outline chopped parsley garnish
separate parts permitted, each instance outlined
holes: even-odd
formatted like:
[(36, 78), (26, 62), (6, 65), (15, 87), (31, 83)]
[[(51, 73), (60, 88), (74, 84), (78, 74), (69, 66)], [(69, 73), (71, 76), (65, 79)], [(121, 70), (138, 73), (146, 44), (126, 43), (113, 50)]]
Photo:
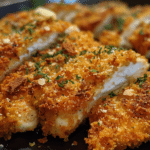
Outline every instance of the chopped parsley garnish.
[(100, 122), (96, 123), (99, 125), (97, 126), (100, 126)]
[(20, 97), (20, 99), (24, 99), (24, 97)]
[(108, 49), (103, 51), (106, 52), (108, 54), (114, 53), (112, 52), (118, 49), (114, 46), (110, 45), (108, 46), (106, 46), (104, 47)]
[(27, 67), (26, 69), (26, 73), (28, 76), (29, 72), (29, 69)]
[(27, 82), (30, 82), (31, 84), (31, 82), (27, 76)]
[(108, 24), (103, 27), (107, 30), (112, 30), (113, 28), (112, 24)]
[(86, 54), (87, 50), (84, 50), (80, 52), (79, 56)]
[(107, 98), (102, 98), (103, 101), (107, 100), (105, 99)]
[(139, 32), (140, 35), (144, 35), (143, 29), (142, 28)]
[(106, 102), (103, 106), (105, 107), (107, 105)]
[(34, 30), (32, 28), (28, 28), (28, 30), (31, 36), (32, 33), (34, 33)]
[[(68, 84), (66, 83), (71, 82), (72, 84), (76, 84), (70, 79), (70, 80), (65, 79), (67, 80), (63, 80), (60, 84), (59, 82), (58, 84), (59, 87), (64, 87), (64, 84)], [(59, 75), (58, 80), (62, 77), (64, 76), (62, 76), (60, 77)]]
[(57, 65), (56, 64), (55, 69), (58, 69), (59, 67), (59, 65)]
[(123, 18), (118, 18), (117, 21), (118, 29), (120, 33), (123, 29), (123, 27), (125, 20)]
[(57, 40), (61, 42), (63, 42), (68, 34), (64, 33), (60, 34), (59, 35), (59, 36)]
[(40, 62), (36, 62), (35, 65), (36, 70), (35, 71), (40, 69), (41, 62), (40, 64)]
[(32, 40), (34, 38), (31, 36), (30, 35), (29, 40)]
[(100, 48), (97, 53), (95, 50), (93, 53), (95, 55), (100, 55), (101, 53), (102, 48)]
[(82, 77), (79, 77), (77, 74), (76, 76), (77, 81), (78, 80)]
[(63, 81), (65, 80), (62, 81), (62, 82), (58, 84), (59, 87), (63, 87), (65, 86), (63, 85), (68, 83), (68, 80)]
[(56, 78), (56, 80), (60, 80), (58, 79), (63, 78), (63, 76), (58, 75)]
[(68, 56), (69, 58), (68, 54), (63, 54), (65, 57), (67, 63), (68, 61)]
[(94, 69), (93, 69), (89, 72), (97, 73), (98, 71)]
[(63, 81), (64, 82), (57, 84), (60, 86), (58, 87), (63, 87), (65, 83), (65, 81)]
[(144, 77), (137, 78), (137, 82), (136, 80), (135, 84), (138, 83), (139, 83), (139, 87), (142, 88), (142, 84), (147, 80), (147, 74), (144, 74)]
[(113, 96), (118, 96), (112, 91), (113, 92), (109, 93), (110, 98), (115, 97)]
[(76, 84), (70, 79), (69, 81), (73, 84)]
[(35, 69), (36, 67), (35, 71), (37, 71), (35, 75), (34, 73), (34, 76), (41, 75), (42, 77), (47, 79), (48, 81), (46, 82), (49, 82), (50, 78), (48, 77), (48, 73), (46, 74), (42, 72), (42, 71), (45, 66), (40, 67), (41, 63), (42, 62), (36, 62), (35, 65)]

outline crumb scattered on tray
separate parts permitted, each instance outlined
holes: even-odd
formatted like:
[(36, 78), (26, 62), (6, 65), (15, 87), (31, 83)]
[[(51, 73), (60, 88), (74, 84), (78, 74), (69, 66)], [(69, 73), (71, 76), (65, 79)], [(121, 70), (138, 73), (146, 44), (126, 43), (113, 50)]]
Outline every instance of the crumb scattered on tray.
[(30, 141), (29, 146), (33, 147), (35, 144), (35, 142), (31, 143)]

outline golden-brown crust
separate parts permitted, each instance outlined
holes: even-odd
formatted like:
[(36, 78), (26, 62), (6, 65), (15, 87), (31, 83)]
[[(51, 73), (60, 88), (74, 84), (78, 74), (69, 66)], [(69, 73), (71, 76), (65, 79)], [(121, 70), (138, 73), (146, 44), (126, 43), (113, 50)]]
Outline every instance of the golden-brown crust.
[[(105, 12), (103, 12), (100, 14), (96, 12), (89, 10), (81, 11), (81, 12), (77, 14), (73, 21), (73, 23), (77, 25), (81, 30), (88, 31), (86, 30), (94, 31), (94, 30), (97, 26), (98, 25), (104, 21), (109, 14), (110, 16), (111, 9), (106, 10)], [(84, 18), (84, 22), (83, 20)]]
[[(89, 32), (72, 32), (70, 35), (60, 34), (58, 40), (57, 38), (57, 43), (54, 44), (51, 49), (47, 49), (44, 51), (39, 51), (30, 61), (26, 61), (24, 65), (19, 67), (15, 72), (10, 74), (10, 76), (7, 76), (1, 84), (1, 100), (6, 100), (8, 97), (10, 100), (15, 102), (22, 97), (24, 97), (24, 100), (30, 103), (31, 106), (38, 110), (39, 114), (40, 121), (45, 137), (52, 132), (55, 122), (58, 116), (63, 114), (67, 115), (68, 113), (69, 122), (67, 127), (62, 126), (61, 129), (62, 133), (53, 133), (53, 136), (59, 136), (62, 138), (67, 138), (71, 132), (73, 132), (80, 123), (80, 120), (75, 127), (71, 127), (74, 123), (74, 118), (69, 118), (69, 115), (75, 113), (81, 109), (83, 109), (83, 115), (86, 116), (87, 114), (87, 107), (89, 103), (93, 100), (93, 96), (97, 87), (102, 86), (104, 81), (112, 76), (117, 69), (119, 67), (127, 65), (131, 62), (136, 63), (138, 58), (142, 58), (146, 65), (147, 63), (144, 57), (142, 57), (131, 50), (127, 51), (122, 50), (111, 47), (100, 46), (99, 43), (93, 40), (93, 35)], [(9, 94), (7, 91), (7, 87), (12, 83), (17, 80), (20, 76), (26, 79), (22, 86), (21, 81), (12, 89), (13, 93)], [(72, 51), (68, 50), (68, 46), (69, 44), (69, 49), (73, 47), (77, 54), (72, 56)], [(4, 135), (3, 129), (2, 127), (0, 131), (2, 136)], [(2, 121), (4, 118), (5, 114), (2, 113)], [(64, 50), (64, 42), (68, 43), (66, 47), (66, 44)], [(4, 109), (8, 107), (8, 105), (3, 105)], [(10, 130), (10, 133), (16, 131)], [(75, 118), (79, 118), (76, 114)], [(62, 117), (65, 118), (66, 116)]]
[(129, 38), (129, 40), (132, 45), (137, 52), (143, 55), (145, 55), (149, 52), (150, 48), (150, 24), (141, 23), (139, 26)]
[(150, 92), (149, 94), (150, 86), (150, 75), (148, 72), (148, 80), (144, 83), (142, 83), (142, 87), (141, 89), (140, 84), (135, 84), (131, 85), (124, 90), (123, 94), (121, 94), (112, 98), (106, 97), (108, 98), (102, 100), (101, 104), (93, 108), (89, 117), (90, 118), (91, 128), (89, 132), (88, 138), (85, 139), (86, 143), (90, 144), (88, 145), (90, 150), (94, 149), (95, 150), (114, 150), (112, 149), (118, 150), (122, 150), (127, 148), (127, 146), (131, 147), (132, 148), (137, 147), (143, 142), (145, 142), (149, 140), (149, 133), (150, 133), (149, 129), (150, 125), (149, 126), (150, 106)]
[(15, 64), (23, 60), (20, 60), (20, 56), (25, 55), (25, 54), (29, 55), (28, 47), (33, 46), (31, 45), (39, 39), (41, 39), (46, 40), (47, 36), (49, 38), (50, 35), (54, 33), (61, 33), (65, 31), (71, 24), (66, 22), (54, 20), (53, 18), (45, 18), (41, 15), (32, 10), (33, 11), (25, 11), (7, 15), (7, 16), (2, 19), (0, 25), (0, 57), (0, 67), (0, 74), (2, 77), (5, 73), (5, 71), (8, 72), (7, 70), (8, 70)]

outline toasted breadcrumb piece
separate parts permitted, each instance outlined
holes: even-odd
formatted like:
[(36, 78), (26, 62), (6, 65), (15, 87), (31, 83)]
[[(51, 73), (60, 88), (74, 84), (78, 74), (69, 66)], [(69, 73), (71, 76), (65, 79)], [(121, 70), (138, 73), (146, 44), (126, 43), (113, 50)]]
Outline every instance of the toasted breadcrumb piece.
[(39, 142), (43, 144), (47, 142), (47, 140), (48, 142), (47, 137), (45, 137), (41, 139), (38, 139), (38, 143)]
[[(150, 114), (150, 72), (147, 72), (147, 76), (146, 73), (143, 78), (138, 78), (136, 84), (132, 84), (124, 89), (124, 92), (118, 95), (111, 98), (109, 96), (100, 103), (94, 107), (93, 107), (89, 116), (91, 127), (91, 128), (88, 133), (88, 138), (85, 139), (86, 143), (88, 143), (89, 144), (88, 149), (91, 150), (122, 150), (127, 148), (127, 146), (131, 148), (138, 147), (143, 142), (147, 142), (150, 138), (149, 133), (150, 135), (150, 126), (149, 122)], [(132, 92), (134, 94), (131, 94), (131, 90)]]
[(31, 143), (30, 141), (29, 146), (32, 147), (35, 145), (35, 142)]

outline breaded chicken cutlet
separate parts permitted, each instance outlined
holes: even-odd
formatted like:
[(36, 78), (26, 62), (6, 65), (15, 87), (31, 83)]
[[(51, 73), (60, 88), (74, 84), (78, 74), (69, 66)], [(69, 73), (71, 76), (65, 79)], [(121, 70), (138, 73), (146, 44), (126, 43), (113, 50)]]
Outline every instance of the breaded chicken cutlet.
[(89, 145), (88, 149), (91, 150), (123, 150), (127, 148), (128, 147), (133, 148), (137, 147), (143, 143), (141, 142), (147, 142), (150, 138), (149, 133), (150, 135), (150, 119), (149, 121), (150, 115), (150, 72), (148, 72), (142, 77), (138, 78), (134, 85), (132, 84), (124, 89), (123, 93), (117, 95), (111, 91), (110, 95), (105, 98), (101, 99), (101, 103), (95, 107), (93, 107), (89, 116), (91, 127), (91, 128), (88, 132), (88, 136), (85, 140)]
[(51, 10), (55, 12), (58, 18), (63, 20), (71, 22), (75, 24), (82, 30), (87, 31), (89, 30), (93, 32), (95, 37), (99, 37), (100, 34), (107, 24), (111, 23), (111, 22), (115, 16), (119, 14), (130, 13), (129, 8), (126, 4), (119, 2), (104, 2), (93, 6), (88, 7), (80, 4), (79, 3), (73, 4), (64, 4), (54, 3), (45, 5), (44, 7)]
[(136, 30), (141, 23), (142, 22), (148, 23), (150, 19), (150, 15), (149, 6), (138, 6), (131, 8), (128, 7), (125, 3), (119, 2), (113, 2), (109, 1), (111, 2), (104, 2), (88, 7), (77, 3), (75, 4), (67, 5), (69, 4), (64, 4), (54, 3), (45, 5), (44, 7), (51, 10), (55, 12), (58, 18), (67, 21), (71, 22), (77, 25), (80, 29), (85, 31), (89, 30), (93, 32), (96, 39), (99, 39), (100, 43), (104, 45), (112, 45), (114, 46), (128, 48), (126, 49), (132, 48), (143, 55), (146, 55), (147, 58), (149, 58), (149, 50), (145, 49), (143, 53), (142, 50), (137, 48), (137, 47), (141, 47), (144, 45), (137, 43), (139, 44), (135, 45), (134, 41), (132, 42), (129, 37), (133, 35), (135, 30)]
[(119, 91), (140, 76), (147, 72), (148, 66), (147, 59), (131, 50), (124, 50), (109, 46), (100, 46), (99, 43), (93, 40), (93, 35), (89, 32), (71, 32), (69, 35), (67, 29), (64, 34), (59, 34), (59, 36), (56, 43), (51, 46), (51, 48), (43, 51), (39, 51), (30, 61), (26, 61), (24, 65), (20, 66), (14, 73), (12, 73), (4, 79), (0, 86), (0, 99), (1, 97), (0, 106), (0, 137), (4, 137), (6, 139), (10, 139), (12, 133), (28, 131), (29, 130), (34, 130), (38, 123), (41, 125), (44, 136), (51, 134), (55, 137), (58, 136), (67, 140), (68, 137), (88, 115), (92, 107), (99, 99), (99, 98), (107, 95), (112, 91)]
[(56, 15), (52, 11), (42, 8), (37, 8), (37, 9), (29, 11), (25, 11), (12, 14), (10, 14), (0, 20), (0, 82), (4, 77), (4, 76), (20, 65), (21, 65), (23, 61), (30, 58), (32, 54), (36, 53), (37, 50), (41, 50), (49, 46), (56, 41), (56, 37), (57, 38), (59, 33), (63, 33), (66, 30), (70, 28), (70, 30), (79, 30), (78, 28), (66, 22), (56, 20)]
[(147, 56), (145, 57), (150, 58), (150, 24), (148, 23), (146, 23), (142, 22), (133, 33), (128, 39), (131, 44), (132, 44), (135, 50), (141, 54)]
[[(135, 9), (133, 7), (133, 11), (131, 8), (131, 12), (130, 14), (126, 14), (120, 15), (115, 19), (113, 23), (107, 25), (105, 29), (99, 37), (99, 41), (103, 44), (108, 45), (113, 45), (119, 47), (131, 48), (136, 49), (136, 51), (142, 54), (145, 54), (148, 59), (149, 57), (149, 52), (145, 53), (141, 52), (141, 50), (136, 47), (138, 46), (132, 43), (129, 37), (133, 35), (136, 30), (140, 25), (143, 22), (147, 24), (150, 22), (150, 11), (149, 6), (142, 6), (144, 7), (139, 7)], [(141, 47), (143, 46), (141, 45), (140, 45)]]

